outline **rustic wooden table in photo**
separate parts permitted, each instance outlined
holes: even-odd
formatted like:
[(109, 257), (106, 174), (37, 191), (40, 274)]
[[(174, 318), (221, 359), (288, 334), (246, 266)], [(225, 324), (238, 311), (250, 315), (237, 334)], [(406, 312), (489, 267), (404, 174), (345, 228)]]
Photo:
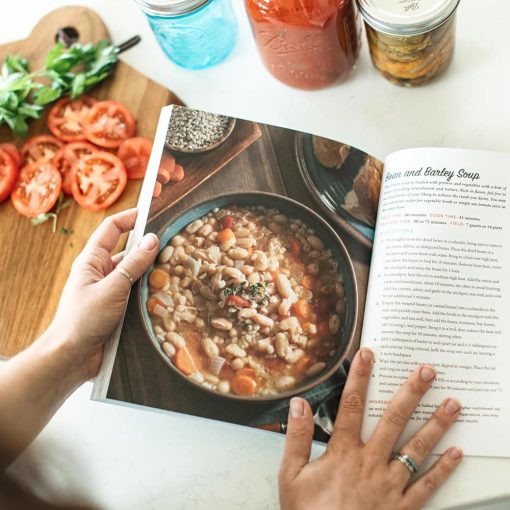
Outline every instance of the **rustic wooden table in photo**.
[[(235, 422), (239, 420), (239, 403), (225, 402), (195, 389), (171, 372), (151, 345), (143, 327), (138, 307), (137, 289), (134, 288), (129, 301), (123, 332), (119, 346), (107, 397), (114, 400), (120, 400), (163, 409), (175, 410), (193, 414), (199, 408), (201, 414)], [(187, 208), (208, 198), (225, 193), (252, 191), (266, 191), (288, 196), (311, 208), (324, 218), (323, 213), (308, 191), (299, 173), (294, 149), (295, 131), (264, 125), (259, 125), (263, 135), (223, 168), (224, 169), (172, 207), (172, 216), (176, 216)], [(359, 299), (359, 314), (354, 341), (348, 354), (349, 359), (358, 348), (359, 344), (371, 251), (361, 245), (330, 222), (344, 242), (352, 258), (357, 280)], [(260, 406), (243, 406), (243, 420), (248, 421), (260, 413)], [(164, 213), (149, 224), (148, 230), (158, 232), (167, 221)]]

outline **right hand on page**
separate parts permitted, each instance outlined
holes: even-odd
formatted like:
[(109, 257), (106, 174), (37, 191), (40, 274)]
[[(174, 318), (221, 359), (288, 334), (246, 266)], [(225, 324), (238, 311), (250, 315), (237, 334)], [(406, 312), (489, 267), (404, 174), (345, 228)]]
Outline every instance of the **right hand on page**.
[[(392, 454), (399, 439), (416, 407), (435, 379), (435, 370), (427, 365), (420, 366), (406, 381), (387, 408), (369, 441), (365, 445), (361, 439), (361, 429), (366, 395), (373, 364), (373, 353), (364, 347), (355, 355), (343, 394), (333, 432), (325, 453), (316, 460), (309, 462), (313, 432), (313, 419), (311, 407), (303, 398), (293, 398), (290, 407), (285, 449), (279, 476), (280, 501), (283, 510), (335, 509), (362, 510), (413, 510), (421, 508), (458, 466), (462, 458), (462, 451), (454, 447), (447, 450), (430, 469), (410, 485), (412, 465), (397, 459), (392, 461)], [(408, 455), (418, 466), (422, 464), (433, 448), (455, 421), (461, 412), (461, 404), (451, 397), (442, 403), (423, 427), (400, 450), (400, 455)]]

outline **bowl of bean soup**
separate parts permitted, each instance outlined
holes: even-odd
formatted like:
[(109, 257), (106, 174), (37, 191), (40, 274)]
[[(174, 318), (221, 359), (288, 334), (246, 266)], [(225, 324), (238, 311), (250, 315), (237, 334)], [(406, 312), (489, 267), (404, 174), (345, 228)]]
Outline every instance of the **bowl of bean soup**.
[(139, 307), (148, 338), (171, 370), (201, 390), (226, 398), (247, 401), (274, 401), (305, 392), (331, 377), (340, 366), (353, 339), (357, 316), (357, 286), (351, 259), (342, 241), (333, 229), (311, 209), (289, 198), (269, 193), (246, 192), (215, 197), (192, 207), (178, 217), (171, 217), (159, 232), (160, 252), (153, 266), (139, 281)]

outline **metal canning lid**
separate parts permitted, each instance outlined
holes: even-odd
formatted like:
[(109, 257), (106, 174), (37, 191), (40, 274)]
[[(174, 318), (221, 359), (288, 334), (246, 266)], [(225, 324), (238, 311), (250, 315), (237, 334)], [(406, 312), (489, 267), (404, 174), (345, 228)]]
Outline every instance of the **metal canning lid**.
[(191, 13), (212, 0), (135, 0), (139, 7), (147, 14), (166, 17), (178, 16)]
[(378, 31), (394, 35), (415, 35), (428, 32), (444, 23), (453, 13), (461, 0), (357, 0), (359, 9), (365, 21), (371, 26)]

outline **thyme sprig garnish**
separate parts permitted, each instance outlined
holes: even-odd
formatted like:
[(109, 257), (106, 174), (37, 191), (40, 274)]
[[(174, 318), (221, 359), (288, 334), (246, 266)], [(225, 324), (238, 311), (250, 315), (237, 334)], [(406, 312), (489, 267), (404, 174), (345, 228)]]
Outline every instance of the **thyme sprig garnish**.
[(222, 289), (222, 295), (225, 297), (237, 295), (261, 305), (267, 305), (269, 301), (269, 296), (265, 293), (266, 287), (265, 283), (260, 282), (249, 285), (245, 280), (238, 285), (230, 284)]

